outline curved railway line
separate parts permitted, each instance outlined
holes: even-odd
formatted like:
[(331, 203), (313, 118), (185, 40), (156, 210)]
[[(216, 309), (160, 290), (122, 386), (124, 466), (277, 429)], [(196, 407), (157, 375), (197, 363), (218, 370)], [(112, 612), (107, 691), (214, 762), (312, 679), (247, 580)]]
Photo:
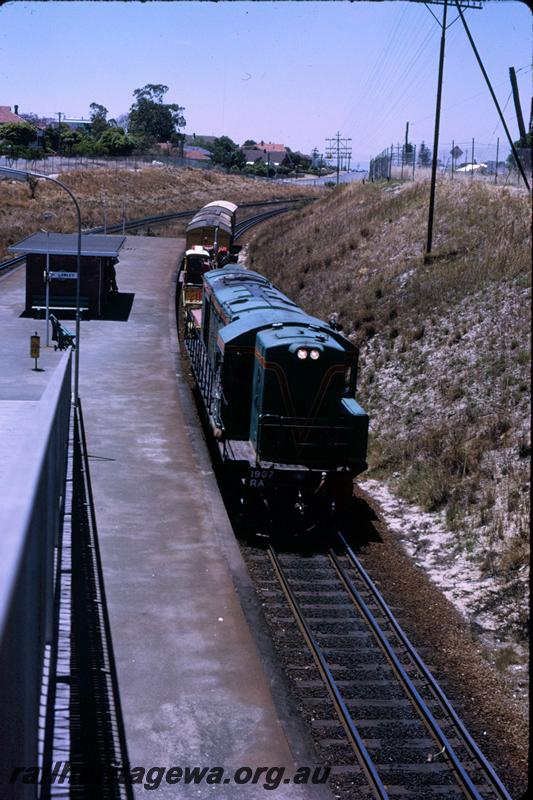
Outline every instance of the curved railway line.
[[(253, 557), (252, 569), (267, 615), (278, 632), (276, 638), (305, 715), (309, 718), (320, 747), (344, 797), (401, 797), (424, 800), (469, 798), (473, 800), (511, 800), (510, 794), (473, 740), (457, 713), (404, 632), (359, 560), (339, 532), (334, 548), (307, 556), (294, 552), (279, 552), (270, 544), (267, 551)], [(306, 644), (303, 651), (295, 622)]]
[[(287, 205), (287, 208), (276, 208), (272, 210), (256, 214), (236, 224), (235, 241), (239, 238), (253, 226), (292, 209), (296, 204), (310, 202), (315, 198), (303, 197), (299, 198), (256, 202), (239, 205), (239, 209), (252, 209), (256, 207)], [(172, 221), (192, 217), (199, 209), (181, 211), (147, 217), (106, 226), (96, 227), (83, 232), (87, 234), (117, 233), (135, 230), (144, 226), (162, 224)], [(25, 256), (23, 255), (4, 261), (0, 263), (0, 276), (25, 262)]]

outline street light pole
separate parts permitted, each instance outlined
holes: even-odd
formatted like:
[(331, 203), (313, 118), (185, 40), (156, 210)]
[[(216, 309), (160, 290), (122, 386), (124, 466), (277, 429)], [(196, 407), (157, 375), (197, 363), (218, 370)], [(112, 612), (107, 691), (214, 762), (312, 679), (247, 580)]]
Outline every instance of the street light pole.
[(79, 402), (79, 361), (80, 339), (80, 290), (81, 268), (81, 211), (77, 200), (72, 191), (64, 183), (57, 179), (47, 175), (27, 170), (23, 170), (0, 166), (0, 173), (15, 180), (24, 180), (28, 181), (31, 178), (41, 179), (50, 181), (58, 185), (67, 192), (74, 204), (76, 210), (77, 224), (77, 266), (76, 289), (76, 327), (75, 332), (76, 338), (76, 342), (74, 354), (74, 388), (72, 396), (72, 402), (75, 407)]

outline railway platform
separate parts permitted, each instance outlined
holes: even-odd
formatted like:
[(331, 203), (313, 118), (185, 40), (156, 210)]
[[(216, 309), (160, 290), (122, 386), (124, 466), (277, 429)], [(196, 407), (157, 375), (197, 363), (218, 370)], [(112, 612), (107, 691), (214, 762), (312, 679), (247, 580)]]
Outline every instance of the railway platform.
[[(134, 785), (134, 797), (143, 797), (147, 788), (155, 789), (157, 798), (180, 797), (262, 798), (274, 779), (273, 768), (284, 768), (275, 798), (329, 798), (326, 786), (294, 785), (291, 780), (299, 766), (314, 766), (313, 753), (283, 703), (283, 690), (265, 665), (240, 600), (247, 590), (244, 566), (216, 484), (188, 385), (181, 373), (174, 307), (176, 268), (185, 244), (179, 239), (128, 236), (116, 269), (120, 300), (105, 319), (81, 320), (79, 392), (83, 407), (106, 593), (130, 767), (164, 770), (158, 786)], [(9, 368), (0, 378), (0, 391), (4, 399), (39, 399), (49, 372), (31, 373), (28, 331), (35, 328), (45, 340), (44, 321), (19, 318), (24, 305), (24, 272), (20, 269), (0, 282), (0, 313), (3, 329), (2, 353)], [(211, 778), (185, 784), (184, 773), (207, 767)], [(46, 348), (40, 365), (50, 370), (63, 355)], [(15, 377), (25, 369), (23, 382)]]

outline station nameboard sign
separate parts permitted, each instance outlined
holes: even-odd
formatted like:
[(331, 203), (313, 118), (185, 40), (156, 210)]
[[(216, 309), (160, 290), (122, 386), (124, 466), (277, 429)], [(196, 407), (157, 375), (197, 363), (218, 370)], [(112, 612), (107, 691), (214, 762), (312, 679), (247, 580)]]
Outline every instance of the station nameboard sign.
[(76, 279), (78, 273), (74, 272), (50, 271), (49, 275), (51, 279), (63, 280), (70, 279)]

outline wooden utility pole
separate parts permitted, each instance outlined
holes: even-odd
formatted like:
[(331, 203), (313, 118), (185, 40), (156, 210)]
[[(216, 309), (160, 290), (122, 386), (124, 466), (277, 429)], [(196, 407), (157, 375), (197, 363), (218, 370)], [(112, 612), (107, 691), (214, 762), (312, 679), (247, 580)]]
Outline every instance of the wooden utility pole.
[(454, 0), (464, 28), (481, 71), (486, 82), (498, 113), (516, 163), (525, 185), (528, 191), (531, 190), (523, 165), (514, 145), (507, 125), (493, 88), (478, 51), (466, 21), (462, 12), (462, 8), (459, 0)]
[(519, 96), (515, 68), (510, 66), (509, 71), (511, 84), (516, 114), (520, 137), (521, 140), (525, 140), (526, 132)]
[(447, 0), (444, 1), (443, 19), (441, 25), (441, 37), (439, 63), (437, 90), (434, 133), (432, 165), (429, 208), (427, 236), (425, 259), (429, 260), (432, 248), (433, 222), (435, 199), (436, 178), (437, 164), (437, 156), (439, 137), (440, 118), (443, 74), (445, 49), (447, 10), (448, 5)]

